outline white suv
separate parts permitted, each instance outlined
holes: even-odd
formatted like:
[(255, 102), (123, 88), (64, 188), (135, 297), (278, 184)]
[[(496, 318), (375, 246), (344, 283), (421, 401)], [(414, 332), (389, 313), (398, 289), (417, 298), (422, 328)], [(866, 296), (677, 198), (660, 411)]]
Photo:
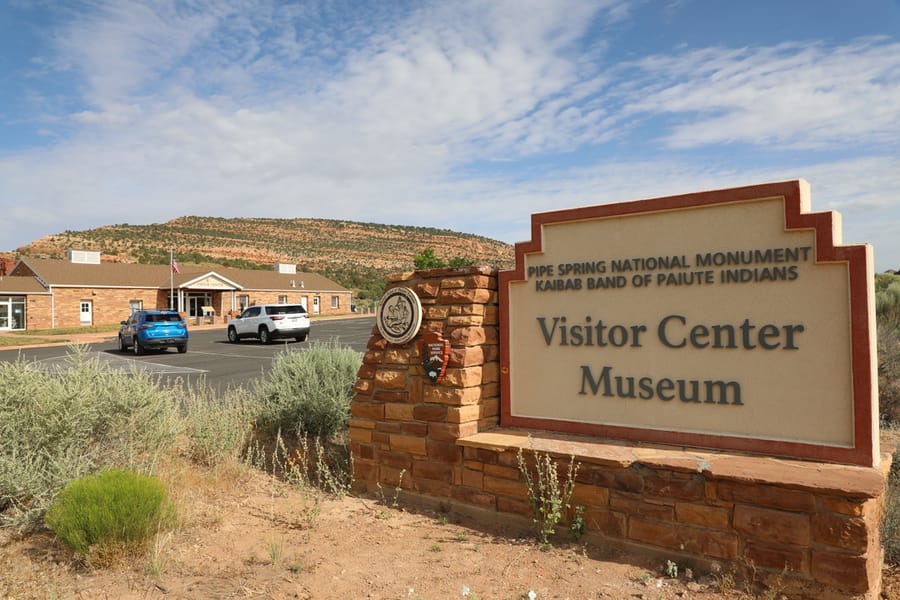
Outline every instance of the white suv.
[(228, 341), (236, 344), (240, 339), (249, 337), (256, 338), (265, 344), (280, 338), (293, 338), (300, 342), (305, 341), (308, 337), (310, 326), (309, 316), (305, 308), (298, 304), (280, 304), (276, 305), (261, 305), (248, 307), (237, 317), (229, 322), (227, 330)]

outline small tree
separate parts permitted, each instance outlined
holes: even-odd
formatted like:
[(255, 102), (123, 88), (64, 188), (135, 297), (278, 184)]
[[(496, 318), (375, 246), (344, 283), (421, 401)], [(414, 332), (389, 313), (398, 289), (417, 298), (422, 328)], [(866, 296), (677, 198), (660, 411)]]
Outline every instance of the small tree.
[(415, 268), (421, 270), (441, 268), (445, 267), (458, 268), (466, 267), (474, 265), (474, 261), (466, 257), (454, 256), (446, 263), (435, 255), (434, 249), (429, 247), (423, 250), (422, 253), (414, 256), (414, 264)]
[(468, 258), (464, 257), (457, 256), (450, 259), (448, 266), (454, 268), (458, 268), (472, 266), (474, 265), (474, 261)]
[(429, 247), (423, 250), (422, 253), (414, 256), (413, 260), (415, 268), (421, 270), (440, 268), (446, 266), (444, 262), (435, 256), (434, 249)]

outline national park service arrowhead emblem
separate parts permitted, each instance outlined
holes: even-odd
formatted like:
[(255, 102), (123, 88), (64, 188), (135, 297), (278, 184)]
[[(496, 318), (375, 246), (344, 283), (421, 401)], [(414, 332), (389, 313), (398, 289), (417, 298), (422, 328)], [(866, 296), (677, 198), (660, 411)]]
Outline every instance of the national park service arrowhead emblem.
[(446, 371), (450, 350), (450, 344), (449, 340), (444, 340), (439, 332), (430, 332), (424, 336), (419, 346), (421, 356), (426, 375), (431, 382), (438, 383), (443, 377)]

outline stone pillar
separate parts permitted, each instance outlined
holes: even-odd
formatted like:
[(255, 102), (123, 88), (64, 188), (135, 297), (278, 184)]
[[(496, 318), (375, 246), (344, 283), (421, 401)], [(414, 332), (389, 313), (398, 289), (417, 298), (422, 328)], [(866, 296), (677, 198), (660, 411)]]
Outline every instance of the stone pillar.
[[(486, 266), (404, 273), (390, 278), (390, 287), (406, 286), (416, 293), (423, 305), (423, 321), (419, 336), (401, 346), (390, 344), (374, 329), (359, 374), (351, 407), (350, 436), (357, 489), (372, 491), (379, 485), (396, 486), (435, 496), (451, 497), (453, 486), (461, 484), (463, 449), (455, 440), (497, 426), (499, 419), (499, 326), (497, 270)], [(437, 331), (450, 342), (450, 354), (444, 379), (435, 384), (426, 377), (418, 348), (422, 335)]]

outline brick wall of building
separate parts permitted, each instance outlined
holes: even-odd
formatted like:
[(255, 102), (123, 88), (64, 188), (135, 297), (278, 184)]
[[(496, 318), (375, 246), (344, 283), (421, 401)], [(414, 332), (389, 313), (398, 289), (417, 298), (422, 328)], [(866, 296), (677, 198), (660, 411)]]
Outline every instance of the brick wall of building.
[[(408, 273), (393, 278), (392, 283), (413, 289), (424, 305), (421, 335), (404, 346), (389, 345), (375, 330), (360, 370), (351, 409), (350, 434), (357, 488), (374, 492), (380, 486), (398, 486), (426, 497), (452, 499), (455, 504), (530, 517), (529, 493), (518, 466), (518, 455), (538, 451), (553, 455), (563, 466), (573, 457), (580, 463), (572, 504), (585, 507), (584, 519), (592, 535), (608, 543), (702, 565), (717, 562), (739, 573), (754, 573), (756, 578), (777, 580), (790, 597), (843, 598), (878, 598), (882, 559), (878, 527), (884, 499), (888, 456), (882, 470), (677, 448), (654, 447), (545, 432), (525, 432), (499, 429), (499, 339), (496, 271), (477, 267)], [(417, 346), (422, 334), (438, 330), (452, 345), (445, 380), (433, 385), (425, 376)]]
[[(143, 309), (167, 309), (169, 289), (67, 288), (55, 287), (53, 291), (53, 301), (49, 295), (28, 295), (26, 320), (28, 329), (81, 327), (81, 302), (85, 300), (92, 302), (92, 325), (116, 324), (128, 317), (132, 301), (141, 301)], [(350, 313), (351, 292), (320, 293), (320, 315)], [(302, 296), (308, 296), (310, 313), (315, 294), (296, 292), (249, 292), (244, 293), (249, 296), (251, 304), (277, 304), (282, 296), (287, 296), (287, 303), (301, 304)], [(212, 303), (218, 320), (228, 316), (231, 305), (231, 292), (212, 292)], [(332, 308), (332, 296), (338, 296), (338, 308)]]
[(26, 329), (48, 329), (52, 327), (51, 318), (51, 295), (27, 295), (26, 304)]
[[(248, 294), (250, 305), (278, 304), (281, 297), (286, 297), (286, 304), (301, 304), (305, 296), (307, 300), (306, 305), (309, 313), (313, 314), (313, 305), (315, 296), (319, 298), (319, 314), (324, 315), (345, 314), (350, 313), (351, 297), (351, 292), (312, 292), (304, 290), (301, 291), (276, 291), (268, 292), (258, 291), (238, 292), (237, 296)], [(337, 307), (332, 306), (332, 297), (337, 297)], [(231, 302), (229, 297), (227, 303)]]
[(157, 308), (158, 290), (154, 289), (76, 288), (53, 288), (54, 298), (52, 310), (54, 317), (54, 327), (60, 328), (69, 327), (77, 327), (81, 325), (81, 301), (87, 300), (92, 302), (92, 325), (98, 325), (119, 323), (130, 315), (130, 301), (141, 300), (145, 309)]

